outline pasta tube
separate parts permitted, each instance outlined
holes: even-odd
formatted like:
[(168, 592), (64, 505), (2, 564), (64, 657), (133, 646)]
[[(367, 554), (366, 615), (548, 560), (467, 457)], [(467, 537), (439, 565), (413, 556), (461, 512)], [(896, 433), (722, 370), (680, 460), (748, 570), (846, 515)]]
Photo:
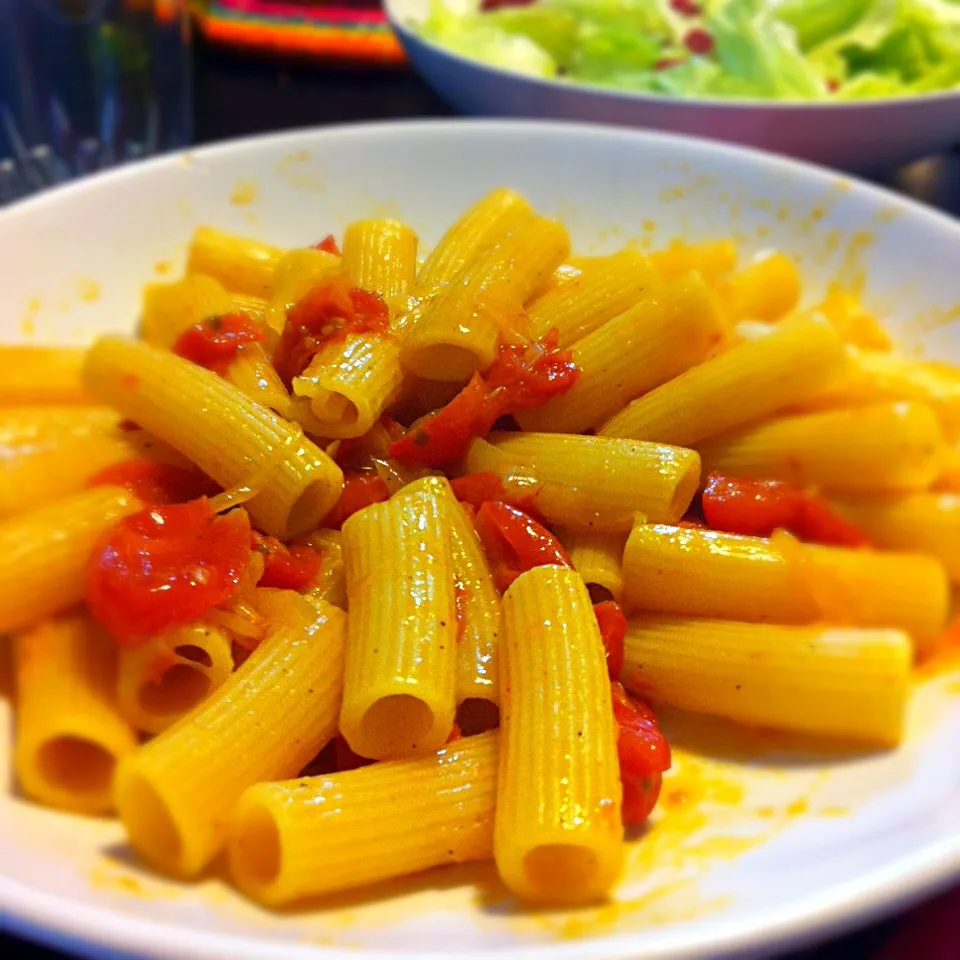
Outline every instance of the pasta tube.
[(134, 729), (153, 734), (161, 732), (204, 700), (230, 676), (234, 667), (230, 637), (223, 631), (212, 627), (199, 624), (171, 631), (135, 646), (121, 648), (119, 652), (117, 684), (117, 701), (120, 712)]
[(343, 268), (353, 286), (376, 293), (385, 298), (406, 295), (413, 285), (417, 267), (418, 238), (415, 232), (402, 223), (390, 220), (361, 220), (348, 226), (344, 235), (343, 250)]
[(81, 813), (103, 814), (113, 809), (110, 788), (116, 762), (136, 748), (136, 737), (118, 713), (114, 702), (115, 646), (84, 614), (73, 614), (42, 622), (15, 639), (17, 703), (13, 764), (19, 785), (26, 795), (45, 805)]
[(289, 407), (291, 398), (262, 345), (258, 343), (249, 343), (240, 348), (226, 370), (225, 379), (252, 400), (283, 415)]
[(699, 444), (704, 473), (718, 472), (728, 476), (778, 479), (802, 486), (813, 485), (840, 491), (914, 491), (929, 487), (938, 477), (947, 448), (935, 414), (923, 404), (877, 404), (875, 405), (782, 418)]
[(63, 404), (92, 404), (96, 402), (81, 384), (81, 372), (85, 352), (79, 348), (0, 345), (0, 369), (4, 370), (0, 383), (0, 405)]
[(780, 549), (775, 541), (698, 529), (637, 524), (632, 532), (623, 555), (624, 600), (633, 609), (699, 617), (792, 624), (822, 622), (840, 626), (889, 627), (903, 630), (914, 637), (918, 651), (923, 652), (941, 633), (948, 613), (949, 589), (945, 571), (938, 561), (922, 554), (898, 554), (793, 543), (793, 550)]
[(587, 586), (592, 598), (596, 601), (620, 599), (623, 583), (622, 569), (625, 541), (624, 533), (609, 533), (575, 530), (564, 530), (561, 534), (561, 539), (575, 570), (579, 573)]
[(209, 318), (222, 316), (234, 312), (234, 302), (222, 283), (212, 277), (193, 273), (174, 283), (150, 284), (144, 290), (140, 332), (142, 339), (157, 346), (171, 349), (181, 334), (191, 327)]
[(856, 499), (832, 499), (830, 503), (832, 508), (863, 531), (877, 545), (887, 549), (917, 551), (933, 555), (943, 564), (952, 582), (960, 584), (960, 496), (947, 493), (921, 493), (893, 496)]
[(390, 335), (350, 334), (344, 339), (325, 346), (311, 361), (301, 376), (293, 381), (295, 396), (308, 398), (312, 415), (311, 428), (319, 435), (332, 438), (352, 438), (364, 435), (377, 423), (387, 408), (399, 395), (403, 382), (403, 372), (397, 340)]
[(445, 507), (434, 488), (439, 479), (429, 478), (410, 485), (386, 503), (373, 505), (353, 515), (342, 526), (349, 610), (349, 634), (340, 729), (352, 749), (363, 757), (390, 759), (438, 749), (448, 737), (454, 721), (457, 650), (457, 632), (453, 563)]
[(617, 743), (604, 649), (589, 596), (579, 574), (567, 568), (542, 565), (522, 574), (503, 595), (501, 710), (502, 724), (493, 851), (501, 878), (514, 893), (527, 900), (583, 904), (604, 897), (618, 879), (624, 863), (623, 829), (620, 814), (621, 792)]
[(817, 392), (842, 374), (847, 360), (843, 345), (830, 323), (814, 316), (799, 316), (782, 322), (770, 336), (738, 345), (681, 374), (632, 403), (601, 427), (600, 434), (690, 446), (768, 415)]
[(794, 310), (800, 301), (801, 291), (801, 279), (795, 261), (780, 253), (775, 253), (755, 261), (733, 275), (721, 287), (729, 318), (732, 323), (746, 319), (765, 321), (779, 320)]
[(745, 724), (888, 746), (897, 745), (902, 735), (905, 709), (910, 689), (911, 645), (907, 635), (897, 630), (830, 628), (815, 626), (780, 626), (662, 616), (644, 616), (630, 620), (621, 680), (635, 694), (682, 709), (724, 717)]
[(230, 818), (228, 848), (231, 878), (241, 891), (264, 904), (278, 906), (308, 897), (351, 889), (444, 864), (491, 859), (496, 783), (498, 733), (491, 732), (459, 740), (428, 757), (381, 763), (345, 773), (253, 786), (244, 793)]
[(723, 239), (693, 244), (689, 244), (676, 240), (663, 250), (656, 251), (650, 255), (650, 260), (665, 279), (675, 278), (694, 270), (701, 274), (707, 282), (714, 284), (725, 275), (734, 270), (738, 262), (739, 252), (736, 242), (730, 239)]
[(90, 350), (84, 375), (92, 390), (123, 413), (182, 452), (225, 489), (250, 483), (261, 491), (245, 504), (256, 524), (270, 535), (287, 538), (313, 530), (336, 502), (342, 489), (342, 472), (330, 458), (289, 423), (253, 401), (217, 375), (173, 355), (144, 344), (104, 336)]
[(580, 377), (570, 389), (540, 407), (521, 411), (515, 417), (524, 429), (575, 433), (603, 423), (636, 397), (672, 379), (705, 359), (721, 340), (726, 328), (715, 296), (698, 275), (690, 275), (659, 287), (626, 312), (608, 322), (574, 345), (571, 358), (580, 371)]
[(421, 294), (454, 279), (478, 251), (491, 245), (534, 213), (524, 198), (510, 189), (496, 189), (475, 204), (448, 230), (423, 263), (417, 276), (416, 291)]
[(299, 249), (287, 252), (278, 261), (271, 282), (265, 316), (266, 324), (277, 333), (281, 333), (285, 325), (288, 309), (301, 300), (318, 283), (330, 277), (341, 269), (341, 259), (320, 249)]
[(535, 300), (528, 309), (531, 338), (540, 339), (553, 329), (557, 330), (559, 347), (565, 348), (591, 333), (651, 295), (659, 283), (659, 277), (647, 258), (638, 251), (626, 249), (593, 265), (568, 282), (560, 284)]
[(112, 487), (97, 487), (0, 523), (0, 634), (18, 631), (82, 600), (84, 595), (84, 577), (88, 560), (96, 541), (120, 519), (141, 509), (141, 504), (123, 489)]
[(700, 466), (698, 454), (686, 449), (619, 439), (562, 434), (492, 433), (489, 443), (475, 439), (468, 449), (465, 466), (470, 473), (494, 472), (504, 481), (528, 487), (534, 503), (547, 520), (573, 529), (601, 532), (629, 531), (638, 513), (656, 522), (676, 522), (687, 510), (699, 484)]
[(150, 863), (167, 873), (182, 877), (196, 876), (225, 842), (226, 817), (243, 792), (255, 783), (294, 776), (336, 732), (341, 686), (346, 614), (334, 607), (320, 603), (316, 611), (308, 601), (292, 595), (286, 617), (212, 697), (120, 763), (113, 788), (118, 811), (132, 846)]
[(284, 252), (278, 248), (255, 240), (241, 237), (209, 227), (201, 227), (196, 230), (190, 243), (186, 270), (188, 274), (203, 274), (218, 280), (229, 292), (264, 298), (270, 291), (277, 266)]

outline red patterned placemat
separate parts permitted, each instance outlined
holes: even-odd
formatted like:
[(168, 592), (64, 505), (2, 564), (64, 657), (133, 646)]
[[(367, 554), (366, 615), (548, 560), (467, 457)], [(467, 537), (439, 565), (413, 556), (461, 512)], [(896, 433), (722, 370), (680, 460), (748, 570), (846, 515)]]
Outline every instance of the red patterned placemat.
[(312, 57), (331, 61), (393, 66), (405, 62), (403, 50), (393, 34), (379, 3), (362, 0), (315, 0), (308, 2), (293, 0), (209, 0), (195, 5), (199, 31), (210, 42), (285, 56)]

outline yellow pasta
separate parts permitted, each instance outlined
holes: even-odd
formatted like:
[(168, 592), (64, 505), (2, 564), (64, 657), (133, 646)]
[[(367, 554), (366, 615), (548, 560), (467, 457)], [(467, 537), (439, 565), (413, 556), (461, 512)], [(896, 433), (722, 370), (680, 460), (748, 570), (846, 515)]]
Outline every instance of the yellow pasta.
[(405, 295), (413, 285), (417, 267), (418, 238), (415, 232), (403, 223), (390, 220), (363, 220), (352, 223), (345, 232), (343, 246), (343, 268), (352, 285), (388, 298)]
[(768, 415), (817, 392), (844, 372), (846, 360), (843, 344), (829, 323), (813, 316), (799, 316), (783, 322), (771, 336), (741, 344), (689, 370), (633, 402), (601, 427), (599, 434), (691, 446)]
[(218, 280), (229, 292), (264, 298), (271, 291), (275, 271), (284, 251), (276, 247), (251, 239), (241, 237), (209, 227), (201, 227), (196, 230), (192, 238), (188, 254), (187, 274), (203, 274)]
[(589, 267), (568, 282), (559, 284), (535, 300), (528, 308), (531, 337), (538, 340), (555, 328), (561, 348), (569, 346), (623, 313), (653, 292), (659, 284), (659, 277), (647, 258), (639, 252), (628, 248)]
[(230, 819), (228, 849), (231, 878), (243, 893), (267, 905), (279, 906), (307, 897), (343, 891), (436, 866), (491, 858), (496, 785), (498, 734), (491, 732), (460, 740), (427, 757), (382, 763), (345, 773), (253, 786), (243, 794)]
[(580, 371), (579, 379), (570, 389), (539, 407), (519, 412), (515, 417), (523, 429), (565, 432), (578, 432), (603, 423), (636, 397), (672, 379), (705, 359), (721, 340), (726, 328), (715, 296), (698, 275), (692, 274), (653, 290), (635, 306), (608, 322), (573, 346), (572, 359)]
[(949, 493), (929, 493), (922, 492), (901, 496), (888, 496), (857, 499), (830, 499), (831, 507), (861, 530), (878, 546), (895, 550), (921, 551), (936, 557), (944, 566), (952, 582), (960, 584), (960, 496)]
[(874, 405), (782, 418), (699, 444), (704, 474), (716, 471), (728, 476), (779, 479), (799, 485), (814, 485), (833, 490), (866, 491), (914, 491), (924, 489), (938, 479), (946, 447), (936, 414), (922, 403)]
[(346, 616), (340, 609), (320, 603), (316, 610), (307, 600), (292, 595), (287, 605), (287, 616), (213, 696), (164, 732), (127, 757), (117, 769), (113, 795), (131, 844), (146, 860), (163, 871), (181, 877), (196, 876), (225, 843), (227, 814), (245, 790), (257, 782), (293, 777), (335, 733), (341, 695)]
[(452, 281), (478, 252), (509, 232), (519, 223), (532, 216), (532, 210), (526, 200), (514, 191), (507, 189), (496, 189), (471, 207), (446, 233), (433, 249), (419, 270), (416, 281), (416, 290), (421, 294), (435, 287)]
[(99, 487), (76, 494), (52, 504), (0, 523), (0, 635), (21, 630), (82, 600), (84, 595), (84, 578), (89, 557), (96, 541), (120, 519), (141, 509), (140, 503), (124, 490), (114, 487)]
[(700, 462), (697, 453), (681, 448), (622, 439), (562, 434), (492, 433), (489, 443), (477, 439), (469, 447), (465, 462), (468, 473), (493, 472), (509, 484), (526, 493), (547, 520), (573, 529), (612, 532), (630, 530), (638, 513), (655, 522), (676, 522), (686, 513), (700, 480)]
[(710, 283), (714, 283), (736, 267), (739, 255), (737, 244), (733, 240), (722, 239), (691, 244), (676, 240), (664, 249), (651, 254), (651, 261), (665, 279), (678, 277), (692, 270), (697, 271)]
[(619, 877), (624, 863), (623, 828), (620, 815), (621, 789), (616, 737), (604, 648), (587, 589), (576, 572), (564, 567), (542, 566), (522, 574), (503, 595), (501, 712), (502, 726), (493, 850), (501, 878), (512, 891), (526, 900), (581, 904), (605, 897)]
[(696, 617), (792, 624), (820, 622), (842, 626), (899, 628), (912, 635), (919, 653), (928, 649), (945, 626), (950, 593), (945, 572), (939, 561), (922, 554), (895, 554), (796, 543), (793, 551), (781, 549), (775, 541), (693, 528), (637, 524), (629, 537), (623, 559), (624, 602), (633, 609)]
[(136, 747), (136, 738), (116, 709), (113, 692), (116, 663), (116, 648), (84, 614), (74, 613), (43, 622), (15, 638), (17, 704), (13, 764), (19, 785), (27, 796), (43, 804), (80, 813), (101, 814), (112, 811), (111, 782), (116, 763)]
[(313, 249), (299, 249), (286, 252), (278, 261), (271, 281), (265, 314), (266, 323), (277, 334), (281, 333), (286, 322), (287, 311), (304, 297), (315, 285), (341, 272), (341, 259), (325, 251)]
[(349, 609), (349, 634), (340, 729), (352, 749), (363, 757), (390, 759), (435, 750), (444, 743), (453, 725), (456, 702), (457, 629), (452, 552), (446, 528), (446, 500), (437, 496), (434, 477), (409, 485), (387, 502), (370, 506), (349, 518), (342, 527)]
[(119, 711), (134, 729), (153, 734), (161, 732), (204, 700), (230, 676), (234, 667), (230, 637), (222, 630), (201, 623), (166, 632), (136, 645), (122, 648), (119, 653), (116, 696)]
[(466, 380), (473, 372), (485, 370), (494, 359), (501, 334), (512, 330), (521, 311), (520, 306), (569, 254), (569, 238), (565, 229), (556, 221), (535, 217), (522, 222), (496, 245), (480, 253), (455, 282), (422, 307), (415, 319), (409, 319), (401, 337), (401, 359), (405, 367), (418, 376), (441, 380)]
[(222, 283), (212, 277), (201, 274), (192, 274), (175, 283), (149, 284), (144, 290), (140, 332), (141, 337), (148, 342), (166, 348), (171, 348), (181, 334), (191, 327), (209, 318), (222, 316), (234, 312), (234, 302)]
[(268, 302), (266, 298), (244, 294), (232, 293), (231, 298), (233, 311), (241, 314), (261, 326), (265, 326), (268, 307)]
[(0, 345), (0, 368), (3, 372), (0, 382), (0, 406), (42, 404), (93, 404), (97, 401), (88, 393), (81, 382), (81, 372), (85, 352), (79, 348)]
[(901, 739), (910, 679), (912, 654), (909, 636), (897, 630), (834, 628), (815, 626), (783, 626), (663, 616), (631, 618), (625, 644), (625, 662), (621, 677), (627, 688), (639, 696), (694, 712), (726, 717), (739, 723), (894, 747)]
[(575, 570), (579, 573), (587, 586), (592, 598), (596, 601), (620, 599), (623, 585), (622, 567), (626, 538), (622, 532), (608, 533), (577, 530), (564, 530), (561, 534), (561, 539)]
[(404, 377), (398, 341), (390, 334), (349, 334), (343, 340), (330, 343), (314, 356), (300, 377), (295, 378), (293, 385), (294, 394), (309, 401), (311, 433), (330, 438), (352, 438), (364, 435), (376, 424), (387, 408), (400, 394)]
[(891, 338), (874, 316), (865, 310), (858, 296), (839, 285), (832, 284), (825, 299), (818, 305), (817, 310), (821, 313), (834, 325), (842, 339), (856, 347), (873, 350), (887, 351), (892, 348)]
[(733, 275), (721, 287), (729, 318), (733, 322), (745, 319), (767, 321), (779, 320), (795, 309), (801, 297), (801, 279), (795, 263), (791, 258), (779, 253), (774, 253), (755, 261)]
[(245, 504), (255, 522), (270, 535), (286, 538), (313, 530), (338, 499), (342, 488), (342, 472), (327, 455), (289, 423), (253, 401), (217, 375), (146, 344), (106, 336), (95, 343), (89, 353), (84, 375), (92, 390), (123, 413), (183, 453), (226, 489), (250, 483), (260, 491)]

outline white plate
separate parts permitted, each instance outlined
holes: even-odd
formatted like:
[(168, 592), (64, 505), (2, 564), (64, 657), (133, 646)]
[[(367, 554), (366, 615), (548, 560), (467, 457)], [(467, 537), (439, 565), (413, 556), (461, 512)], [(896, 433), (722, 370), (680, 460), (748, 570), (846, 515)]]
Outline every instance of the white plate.
[[(631, 847), (629, 875), (610, 906), (571, 913), (522, 911), (505, 895), (489, 866), (453, 869), (382, 887), (375, 896), (339, 897), (310, 911), (278, 916), (261, 911), (231, 893), (215, 874), (193, 887), (169, 884), (144, 871), (129, 857), (116, 824), (44, 812), (5, 790), (0, 795), (0, 904), (14, 928), (94, 954), (98, 945), (148, 957), (235, 960), (409, 956), (488, 958), (498, 951), (529, 958), (676, 958), (779, 949), (901, 906), (960, 875), (960, 717), (956, 708), (960, 673), (925, 683), (912, 704), (907, 742), (896, 752), (868, 755), (821, 752), (773, 738), (734, 732), (714, 722), (673, 725), (678, 769), (664, 793), (688, 792), (692, 800), (665, 813), (647, 838)], [(81, 342), (97, 330), (132, 330), (142, 281), (180, 269), (186, 239), (196, 225), (207, 223), (291, 246), (312, 242), (361, 215), (384, 214), (408, 218), (429, 245), (465, 206), (493, 186), (509, 184), (527, 193), (538, 208), (565, 219), (580, 250), (611, 250), (633, 235), (660, 245), (675, 236), (702, 238), (733, 233), (751, 249), (776, 245), (800, 258), (814, 295), (840, 273), (850, 282), (867, 280), (867, 302), (890, 318), (904, 341), (960, 361), (960, 340), (947, 322), (960, 298), (960, 227), (947, 219), (873, 188), (793, 163), (706, 142), (575, 125), (447, 122), (334, 129), (244, 141), (127, 168), (52, 192), (0, 214), (0, 245), (8, 265), (0, 292), (0, 330), (4, 339)], [(0, 700), (0, 770), (8, 770), (8, 711)]]
[[(960, 90), (917, 97), (843, 103), (777, 103), (763, 100), (687, 99), (611, 89), (533, 77), (474, 61), (423, 38), (416, 29), (426, 18), (432, 0), (385, 0), (385, 9), (415, 68), (446, 101), (469, 114), (552, 118), (598, 122), (716, 138), (769, 150), (847, 170), (884, 169), (945, 148), (960, 139)], [(457, 0), (444, 0), (456, 10)]]

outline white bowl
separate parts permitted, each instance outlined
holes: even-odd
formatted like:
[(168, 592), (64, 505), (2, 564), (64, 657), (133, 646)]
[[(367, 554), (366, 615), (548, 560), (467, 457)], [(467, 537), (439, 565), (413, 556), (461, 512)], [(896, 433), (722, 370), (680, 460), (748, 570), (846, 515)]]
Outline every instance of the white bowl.
[(752, 146), (850, 171), (882, 170), (943, 149), (960, 140), (960, 90), (907, 98), (835, 103), (780, 103), (760, 100), (688, 99), (614, 90), (557, 80), (536, 78), (469, 59), (423, 37), (418, 30), (428, 14), (431, 0), (384, 0), (386, 12), (413, 65), (438, 94), (456, 108), (472, 115), (531, 117), (589, 121), (709, 137)]
[[(213, 874), (197, 885), (181, 886), (155, 877), (131, 859), (115, 822), (65, 816), (27, 804), (6, 786), (0, 792), (0, 924), (102, 959), (105, 948), (166, 960), (356, 960), (377, 956), (560, 958), (596, 960), (696, 957), (785, 948), (909, 903), (960, 875), (960, 728), (956, 673), (924, 683), (911, 706), (908, 737), (901, 750), (877, 754), (821, 753), (780, 740), (731, 730), (718, 722), (671, 724), (681, 785), (701, 798), (670, 813), (630, 851), (630, 870), (612, 905), (573, 912), (524, 912), (504, 894), (490, 865), (438, 871), (355, 896), (337, 897), (308, 912), (274, 915), (247, 904)], [(212, 224), (280, 244), (303, 245), (370, 213), (407, 217), (429, 245), (465, 206), (490, 188), (507, 183), (526, 193), (538, 208), (566, 220), (579, 250), (611, 250), (635, 234), (659, 245), (673, 238), (736, 235), (748, 249), (776, 246), (800, 258), (813, 297), (835, 276), (865, 281), (867, 303), (887, 316), (903, 341), (960, 361), (960, 338), (944, 321), (960, 298), (960, 225), (887, 193), (804, 165), (707, 142), (581, 125), (453, 122), (331, 129), (249, 140), (148, 162), (70, 185), (0, 213), (0, 245), (8, 263), (0, 293), (0, 334), (6, 340), (83, 342), (98, 330), (133, 330), (142, 281), (178, 272), (189, 233), (199, 224)], [(0, 697), (0, 770), (8, 771), (10, 712)]]

